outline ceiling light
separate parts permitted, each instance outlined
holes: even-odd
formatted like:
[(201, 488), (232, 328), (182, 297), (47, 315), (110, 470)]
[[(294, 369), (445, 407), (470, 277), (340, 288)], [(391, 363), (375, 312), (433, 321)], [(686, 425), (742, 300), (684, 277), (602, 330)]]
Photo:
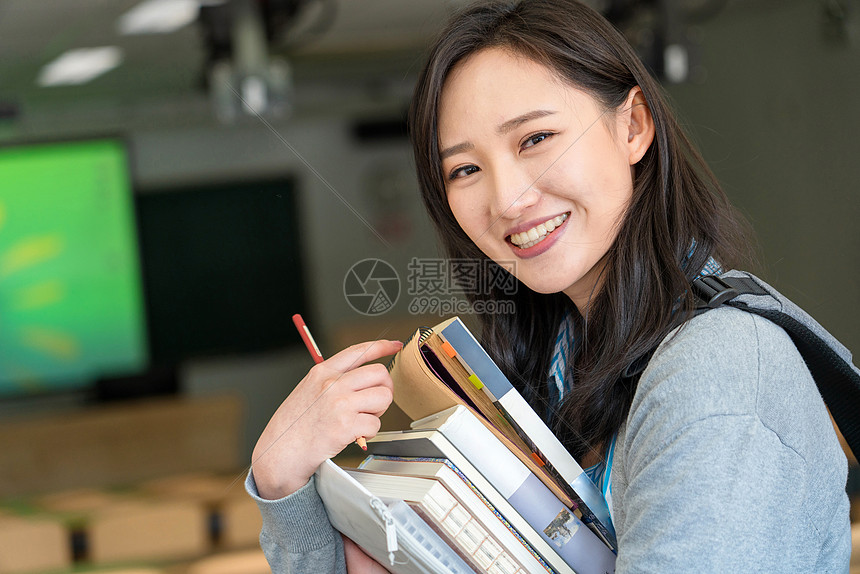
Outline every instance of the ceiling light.
[(113, 46), (89, 48), (76, 49), (65, 52), (56, 59), (43, 67), (37, 80), (37, 84), (44, 87), (50, 86), (83, 84), (101, 75), (118, 66), (124, 57), (120, 48)]
[(200, 0), (145, 0), (121, 16), (118, 22), (119, 33), (126, 35), (143, 34), (161, 34), (173, 32), (197, 20), (200, 4), (207, 3)]

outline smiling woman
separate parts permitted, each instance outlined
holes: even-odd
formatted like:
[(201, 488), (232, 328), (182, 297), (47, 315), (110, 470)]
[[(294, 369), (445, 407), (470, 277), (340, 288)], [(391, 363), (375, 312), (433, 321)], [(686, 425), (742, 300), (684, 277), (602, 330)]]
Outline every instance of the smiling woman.
[[(726, 307), (698, 315), (690, 282), (734, 265), (747, 250), (745, 227), (708, 168), (679, 127), (662, 94), (621, 34), (591, 9), (573, 0), (525, 0), (479, 4), (455, 16), (435, 43), (415, 91), (410, 112), (410, 132), (423, 199), (451, 259), (481, 260), (483, 273), (511, 273), (518, 289), (467, 293), (475, 309), (502, 302), (513, 304), (516, 313), (481, 313), (483, 345), (602, 490), (618, 539), (616, 572), (845, 572), (850, 549), (845, 459), (814, 381), (786, 332), (766, 320)], [(263, 544), (274, 568), (287, 571), (368, 572), (377, 567), (330, 529), (310, 475), (329, 449), (367, 431), (389, 400), (386, 373), (344, 367), (360, 350), (355, 347), (314, 368), (275, 415), (257, 445), (267, 456), (255, 463), (247, 484), (264, 514)], [(326, 379), (352, 410), (349, 424), (317, 406), (315, 391)], [(376, 354), (397, 348), (382, 341)]]

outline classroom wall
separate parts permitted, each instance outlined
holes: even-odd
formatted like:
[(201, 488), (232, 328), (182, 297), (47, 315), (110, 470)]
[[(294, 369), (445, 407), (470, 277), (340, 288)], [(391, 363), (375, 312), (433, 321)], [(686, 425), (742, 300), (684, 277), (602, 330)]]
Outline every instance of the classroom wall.
[(763, 263), (761, 274), (819, 320), (856, 353), (860, 348), (860, 228), (857, 223), (860, 213), (860, 116), (852, 112), (860, 100), (860, 15), (857, 3), (843, 2), (848, 19), (844, 26), (838, 25), (825, 13), (826, 3), (797, 0), (733, 2), (715, 18), (692, 30), (700, 45), (702, 81), (668, 87), (685, 123), (735, 204), (749, 217), (760, 241)]

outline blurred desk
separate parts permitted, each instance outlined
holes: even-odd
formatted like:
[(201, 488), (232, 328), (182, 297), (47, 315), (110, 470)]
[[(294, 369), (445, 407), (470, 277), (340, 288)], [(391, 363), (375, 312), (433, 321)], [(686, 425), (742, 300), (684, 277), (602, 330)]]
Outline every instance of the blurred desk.
[(51, 416), (43, 415), (0, 423), (0, 498), (79, 488), (95, 488), (129, 484), (158, 477), (199, 471), (231, 472), (240, 467), (240, 432), (243, 408), (240, 399), (232, 396), (218, 396), (191, 400), (178, 398), (151, 400), (92, 408)]

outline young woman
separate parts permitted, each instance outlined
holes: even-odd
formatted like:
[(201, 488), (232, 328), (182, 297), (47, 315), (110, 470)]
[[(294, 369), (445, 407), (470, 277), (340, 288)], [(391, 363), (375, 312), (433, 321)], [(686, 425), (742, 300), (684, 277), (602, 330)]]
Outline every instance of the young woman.
[[(848, 566), (850, 543), (845, 459), (813, 380), (788, 336), (769, 321), (724, 307), (694, 317), (690, 281), (735, 263), (745, 248), (743, 228), (706, 165), (683, 134), (655, 84), (622, 36), (598, 14), (572, 0), (526, 0), (475, 6), (455, 17), (436, 43), (417, 87), (409, 119), (422, 196), (451, 258), (488, 259), (511, 272), (518, 282), (515, 295), (494, 291), (473, 298), (514, 299), (517, 313), (481, 316), (485, 347), (582, 464), (588, 467), (607, 498), (618, 537), (617, 572), (845, 572)], [(373, 436), (391, 399), (391, 380), (381, 365), (360, 365), (400, 349), (396, 342), (376, 341), (348, 349), (313, 368), (281, 406), (257, 444), (247, 488), (256, 496), (265, 520), (261, 540), (275, 571), (312, 572), (385, 572), (331, 529), (311, 478), (317, 465), (360, 436)]]

